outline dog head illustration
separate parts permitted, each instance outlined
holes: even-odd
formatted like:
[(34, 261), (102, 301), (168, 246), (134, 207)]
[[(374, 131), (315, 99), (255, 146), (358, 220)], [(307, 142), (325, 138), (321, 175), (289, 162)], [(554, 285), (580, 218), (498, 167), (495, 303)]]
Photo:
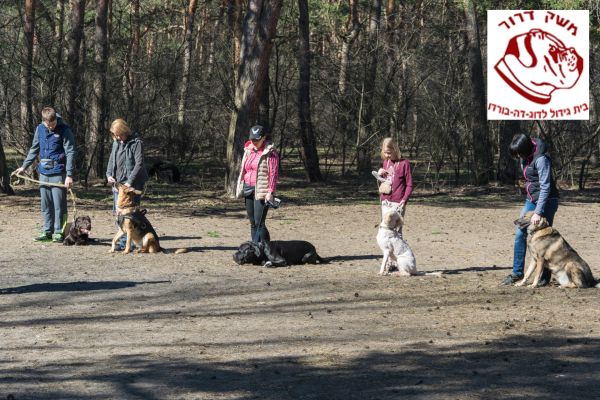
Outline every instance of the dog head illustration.
[(497, 72), (509, 86), (521, 95), (529, 100), (539, 104), (546, 104), (550, 102), (552, 94), (556, 89), (568, 89), (573, 87), (579, 79), (583, 70), (583, 60), (574, 48), (567, 48), (556, 36), (539, 29), (533, 29), (526, 33), (515, 36), (509, 41), (504, 57), (494, 66)]

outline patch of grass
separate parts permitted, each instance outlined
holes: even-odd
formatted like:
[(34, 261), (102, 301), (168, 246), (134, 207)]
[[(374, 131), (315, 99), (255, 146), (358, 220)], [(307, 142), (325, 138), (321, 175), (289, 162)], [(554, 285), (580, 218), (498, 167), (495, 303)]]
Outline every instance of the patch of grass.
[(208, 233), (207, 231), (207, 236), (213, 238), (219, 238), (220, 236), (219, 232), (215, 231), (209, 231)]

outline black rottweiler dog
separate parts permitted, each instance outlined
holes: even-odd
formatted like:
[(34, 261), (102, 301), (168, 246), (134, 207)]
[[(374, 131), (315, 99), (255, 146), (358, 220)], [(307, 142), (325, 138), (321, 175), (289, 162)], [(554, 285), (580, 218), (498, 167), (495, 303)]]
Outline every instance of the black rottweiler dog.
[(64, 239), (63, 242), (64, 245), (87, 245), (89, 242), (89, 235), (92, 227), (91, 224), (91, 218), (88, 216), (80, 216), (75, 218), (69, 229), (68, 234)]
[(290, 241), (281, 241), (259, 242), (250, 241), (242, 243), (233, 257), (234, 261), (238, 264), (246, 264), (263, 265), (267, 267), (276, 267), (289, 265), (310, 263), (311, 264), (327, 263), (328, 261), (319, 256), (314, 246), (310, 242), (296, 240)]

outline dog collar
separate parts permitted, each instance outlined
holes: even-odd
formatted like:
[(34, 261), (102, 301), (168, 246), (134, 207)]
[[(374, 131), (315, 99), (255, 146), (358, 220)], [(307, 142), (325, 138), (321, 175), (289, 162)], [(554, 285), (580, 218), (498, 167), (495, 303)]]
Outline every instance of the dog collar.
[(383, 225), (382, 226), (380, 223), (379, 228), (381, 228), (387, 230), (394, 231), (396, 230), (387, 226)]

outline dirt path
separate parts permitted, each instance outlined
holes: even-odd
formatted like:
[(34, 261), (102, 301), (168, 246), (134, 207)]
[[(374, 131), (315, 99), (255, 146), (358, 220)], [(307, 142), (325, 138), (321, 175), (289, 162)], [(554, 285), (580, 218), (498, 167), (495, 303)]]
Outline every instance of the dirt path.
[[(106, 200), (100, 206), (82, 205), (81, 211), (92, 216), (96, 244), (83, 248), (31, 242), (39, 217), (37, 197), (0, 198), (0, 400), (13, 393), (16, 399), (452, 399), (596, 399), (600, 378), (600, 293), (597, 289), (567, 291), (552, 287), (533, 290), (496, 285), (507, 274), (512, 255), (513, 221), (521, 202), (451, 202), (444, 205), (417, 199), (408, 208), (404, 232), (415, 253), (420, 270), (447, 270), (445, 277), (378, 277), (377, 272), (381, 256), (375, 240), (379, 212), (376, 203), (345, 205), (309, 205), (284, 207), (272, 213), (268, 221), (272, 237), (279, 239), (304, 239), (313, 242), (322, 256), (338, 258), (329, 265), (268, 269), (254, 266), (242, 267), (233, 264), (232, 253), (250, 233), (241, 207), (230, 205), (218, 212), (157, 212), (151, 208), (148, 215), (166, 248), (190, 247), (189, 254), (130, 255), (108, 254), (109, 239), (115, 231)], [(600, 277), (600, 208), (598, 203), (565, 202), (558, 211), (554, 224)]]

